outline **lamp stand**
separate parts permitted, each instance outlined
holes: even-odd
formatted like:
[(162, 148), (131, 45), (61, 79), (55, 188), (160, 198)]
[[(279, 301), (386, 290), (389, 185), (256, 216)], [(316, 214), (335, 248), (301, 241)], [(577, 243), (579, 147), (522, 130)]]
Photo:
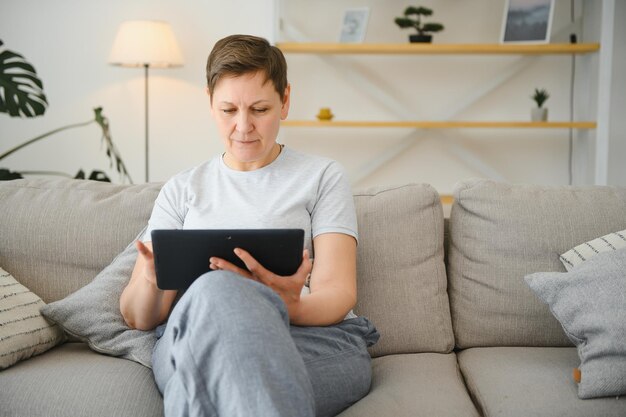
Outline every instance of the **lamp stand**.
[(148, 72), (149, 64), (144, 64), (145, 91), (145, 183), (149, 182), (149, 124), (148, 109), (149, 111), (148, 102)]
[(164, 21), (142, 20), (132, 20), (123, 22), (120, 26), (114, 41), (109, 58), (109, 63), (113, 65), (136, 68), (144, 67), (145, 99), (145, 182), (150, 182), (149, 171), (149, 86), (149, 67), (162, 68), (168, 68), (179, 67), (183, 65), (183, 58), (170, 25)]

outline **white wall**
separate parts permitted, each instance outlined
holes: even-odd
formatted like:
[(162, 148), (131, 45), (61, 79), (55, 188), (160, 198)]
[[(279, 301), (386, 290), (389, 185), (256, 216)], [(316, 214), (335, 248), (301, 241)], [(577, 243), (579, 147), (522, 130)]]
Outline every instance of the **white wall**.
[[(129, 19), (161, 19), (170, 22), (179, 41), (186, 62), (183, 68), (150, 71), (150, 103), (151, 181), (161, 181), (222, 151), (208, 113), (208, 103), (204, 90), (204, 70), (207, 54), (216, 40), (230, 33), (251, 33), (269, 37), (273, 36), (273, 0), (219, 2), (211, 0), (148, 0), (93, 2), (74, 0), (39, 1), (31, 0), (3, 0), (0, 37), (7, 48), (20, 53), (33, 63), (44, 82), (50, 105), (45, 116), (34, 119), (16, 119), (0, 113), (0, 153), (28, 138), (61, 125), (90, 119), (93, 107), (102, 106), (110, 120), (113, 139), (128, 166), (135, 183), (143, 181), (143, 70), (108, 66), (106, 62), (119, 23)], [(290, 146), (335, 158), (347, 168), (356, 186), (411, 182), (430, 182), (442, 193), (450, 193), (456, 182), (467, 177), (492, 176), (508, 181), (547, 184), (568, 183), (568, 130), (427, 130), (399, 156), (365, 177), (359, 177), (380, 154), (416, 132), (409, 129), (306, 129), (284, 128), (279, 139)], [(477, 90), (521, 59), (531, 62), (526, 69), (454, 117), (458, 120), (528, 120), (532, 103), (529, 97), (535, 87), (547, 88), (552, 96), (547, 103), (551, 120), (569, 120), (570, 57), (550, 56), (526, 58), (515, 56), (405, 56), (331, 57), (357, 65), (400, 102), (404, 113), (419, 119), (445, 118), (461, 99)], [(398, 111), (380, 105), (356, 85), (336, 74), (335, 67), (316, 57), (289, 54), (288, 60), (293, 91), (291, 119), (312, 119), (320, 107), (330, 106), (339, 119), (398, 120)], [(406, 42), (407, 32), (396, 27), (392, 18), (400, 15), (407, 3), (399, 0), (315, 0), (283, 0), (285, 21), (314, 41), (336, 41), (344, 8), (370, 6), (371, 12), (366, 42)], [(81, 167), (87, 171), (109, 167), (99, 141), (98, 128), (93, 126), (42, 141), (0, 162), (0, 166), (18, 170), (58, 170), (74, 174)], [(504, 1), (425, 0), (419, 3), (436, 10), (431, 20), (446, 24), (445, 31), (435, 35), (435, 43), (493, 43), (499, 41)], [(570, 0), (558, 0), (553, 27), (554, 41), (566, 41), (569, 33)], [(578, 15), (582, 9), (579, 0), (575, 2)]]
[(626, 186), (626, 78), (626, 48), (624, 44), (626, 37), (626, 2), (617, 0), (615, 6), (615, 25), (612, 72), (613, 76), (611, 104), (611, 122), (610, 126), (611, 138), (609, 145), (608, 183), (610, 184)]
[[(208, 104), (204, 88), (206, 58), (216, 40), (234, 32), (244, 32), (270, 37), (273, 29), (271, 0), (232, 0), (227, 2), (192, 0), (173, 1), (161, 0), (112, 0), (99, 2), (75, 0), (58, 0), (51, 2), (28, 0), (2, 0), (0, 17), (0, 36), (6, 48), (20, 53), (34, 65), (44, 83), (44, 87), (50, 105), (45, 115), (34, 119), (9, 118), (7, 114), (0, 114), (0, 153), (26, 139), (60, 126), (91, 119), (93, 107), (102, 106), (110, 121), (112, 136), (135, 182), (144, 182), (144, 89), (143, 70), (110, 66), (106, 63), (118, 27), (123, 20), (140, 19), (166, 20), (171, 24), (182, 50), (185, 61), (184, 67), (173, 69), (153, 69), (150, 73), (150, 180), (160, 181), (185, 168), (198, 163), (222, 151), (210, 120)], [(49, 138), (22, 150), (0, 162), (0, 166), (18, 170), (55, 170), (75, 174), (81, 166), (88, 173), (94, 169), (108, 169), (108, 160), (100, 143), (99, 128), (94, 125)], [(109, 170), (114, 181), (119, 181), (117, 172)]]

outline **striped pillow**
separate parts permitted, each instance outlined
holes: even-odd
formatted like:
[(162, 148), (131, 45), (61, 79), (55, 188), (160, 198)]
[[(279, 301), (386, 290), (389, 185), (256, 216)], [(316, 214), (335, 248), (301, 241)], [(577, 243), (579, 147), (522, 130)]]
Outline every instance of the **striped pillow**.
[(579, 264), (593, 257), (599, 253), (608, 251), (621, 249), (626, 247), (626, 229), (621, 231), (612, 233), (581, 244), (560, 255), (560, 259), (567, 271), (569, 271)]
[(65, 336), (63, 332), (58, 326), (47, 321), (40, 313), (40, 308), (46, 304), (35, 294), (15, 280), (8, 272), (0, 268), (0, 369), (4, 369), (20, 361), (44, 352), (65, 340)]

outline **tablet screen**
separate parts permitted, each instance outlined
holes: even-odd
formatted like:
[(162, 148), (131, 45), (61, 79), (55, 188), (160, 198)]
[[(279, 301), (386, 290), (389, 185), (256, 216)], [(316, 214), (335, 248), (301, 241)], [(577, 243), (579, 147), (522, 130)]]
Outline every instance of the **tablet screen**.
[(160, 289), (185, 289), (191, 285), (194, 280), (206, 272), (210, 272), (209, 259), (214, 256), (224, 259), (242, 268), (246, 268), (242, 261), (232, 251), (237, 247), (246, 250), (265, 268), (279, 275), (286, 276), (293, 275), (301, 264), (304, 240), (304, 230), (300, 229), (206, 229), (184, 230), (157, 229), (151, 232), (157, 279), (157, 284)]

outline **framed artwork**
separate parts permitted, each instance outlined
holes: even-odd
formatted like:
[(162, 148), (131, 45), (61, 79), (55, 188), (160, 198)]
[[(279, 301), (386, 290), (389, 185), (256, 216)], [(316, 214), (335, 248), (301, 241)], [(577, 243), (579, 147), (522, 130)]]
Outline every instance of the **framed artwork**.
[(342, 43), (359, 43), (364, 41), (369, 17), (369, 7), (364, 7), (362, 8), (355, 8), (347, 9), (344, 13), (339, 41)]
[(501, 43), (549, 43), (551, 28), (554, 10), (554, 0), (507, 0), (504, 13), (501, 38)]

